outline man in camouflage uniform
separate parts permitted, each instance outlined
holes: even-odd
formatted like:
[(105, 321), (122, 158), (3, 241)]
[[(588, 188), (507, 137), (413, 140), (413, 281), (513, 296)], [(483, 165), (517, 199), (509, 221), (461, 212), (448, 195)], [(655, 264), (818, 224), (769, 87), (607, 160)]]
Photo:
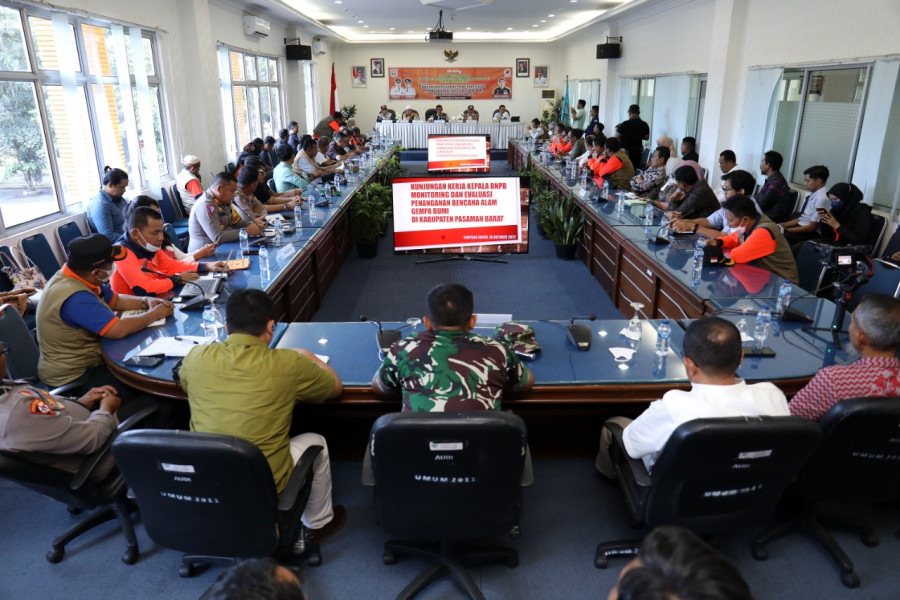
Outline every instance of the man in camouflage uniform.
[(424, 318), (425, 331), (394, 344), (372, 381), (373, 390), (387, 394), (403, 389), (403, 411), (455, 412), (474, 410), (500, 410), (500, 402), (504, 390), (529, 390), (533, 384), (533, 375), (506, 344), (491, 338), (469, 333), (476, 323), (476, 317), (473, 313), (473, 296), (471, 291), (459, 284), (445, 284), (434, 287), (427, 295), (427, 314)]

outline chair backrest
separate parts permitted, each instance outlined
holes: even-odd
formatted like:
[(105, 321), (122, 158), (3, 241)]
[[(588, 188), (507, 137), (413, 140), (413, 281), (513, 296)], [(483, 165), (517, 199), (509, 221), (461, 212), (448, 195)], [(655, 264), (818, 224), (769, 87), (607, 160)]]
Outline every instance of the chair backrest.
[(125, 432), (113, 443), (113, 453), (116, 463), (136, 496), (148, 535), (156, 542), (166, 547), (184, 552), (233, 557), (250, 557), (270, 555), (276, 548), (278, 540), (276, 528), (278, 499), (271, 469), (261, 451), (253, 443), (236, 437), (184, 431), (144, 429)]
[(277, 188), (274, 179), (269, 179), (267, 182), (269, 186), (273, 193), (277, 193)]
[(85, 510), (90, 510), (96, 507), (98, 503), (110, 498), (114, 490), (113, 486), (123, 486), (120, 475), (113, 473), (97, 486), (89, 480), (78, 490), (72, 490), (70, 486), (75, 477), (72, 473), (34, 462), (26, 456), (19, 453), (0, 450), (0, 477), (4, 478), (70, 506)]
[(797, 490), (805, 497), (831, 502), (846, 503), (873, 503), (900, 500), (900, 462), (897, 449), (898, 429), (900, 425), (900, 397), (884, 398), (859, 398), (843, 400), (830, 409), (819, 422), (823, 435), (821, 445), (797, 475)]
[(59, 270), (61, 266), (46, 238), (42, 233), (37, 233), (33, 235), (22, 239), (19, 241), (20, 250), (37, 265), (43, 275), (48, 280)]
[(168, 191), (164, 186), (161, 190), (162, 199), (159, 203), (160, 210), (165, 223), (174, 223), (178, 218), (175, 208)]
[(378, 522), (390, 533), (406, 538), (436, 540), (479, 539), (504, 533), (518, 523), (521, 500), (521, 483), (527, 439), (526, 427), (519, 417), (510, 413), (487, 411), (458, 413), (392, 413), (380, 417), (371, 428), (369, 449), (375, 484), (375, 499)]
[[(0, 248), (0, 254), (5, 255), (0, 262), (0, 267), (6, 266), (18, 268), (18, 262), (12, 250), (9, 246), (3, 245)], [(14, 288), (15, 284), (10, 279), (1, 269), (0, 272), (0, 291), (8, 291)]]
[(165, 231), (174, 244), (176, 244), (184, 253), (184, 245), (180, 239), (173, 225), (167, 222), (164, 226)]
[(821, 284), (825, 266), (820, 263), (819, 258), (810, 242), (805, 242), (796, 257), (796, 261), (800, 279), (799, 282), (800, 287), (810, 292), (817, 291)]
[(646, 525), (678, 524), (698, 532), (719, 532), (760, 521), (772, 513), (780, 500), (783, 491), (819, 443), (821, 432), (816, 424), (800, 417), (783, 416), (779, 417), (741, 417), (692, 420), (679, 426), (670, 437), (655, 463), (651, 474), (652, 482), (644, 512)]
[(883, 215), (872, 213), (868, 239), (866, 240), (866, 244), (873, 246), (871, 256), (877, 256), (879, 247), (884, 237), (887, 227), (887, 220)]
[(436, 113), (436, 109), (432, 108), (430, 108), (425, 111), (425, 120), (427, 120), (434, 116)]
[(799, 211), (800, 195), (799, 191), (795, 190), (791, 190), (789, 193), (790, 202), (789, 204), (791, 212)]
[(881, 257), (888, 258), (893, 254), (900, 251), (900, 221), (894, 226), (894, 230), (881, 256)]
[(56, 227), (56, 239), (68, 257), (68, 248), (71, 241), (84, 235), (75, 220)]
[(873, 260), (874, 272), (868, 281), (857, 289), (853, 294), (848, 304), (848, 310), (853, 311), (863, 297), (871, 293), (879, 293), (888, 295), (896, 298), (900, 293), (900, 269), (896, 266), (878, 259)]
[(16, 309), (8, 306), (0, 315), (0, 339), (10, 347), (10, 351), (7, 357), (7, 368), (11, 377), (15, 379), (24, 379), (35, 382), (38, 380), (37, 366), (40, 355), (40, 351), (28, 327)]
[(184, 205), (183, 200), (179, 191), (176, 184), (173, 184), (169, 186), (168, 190), (171, 198), (174, 202), (179, 213), (182, 218), (186, 218), (189, 216), (189, 212), (187, 210)]

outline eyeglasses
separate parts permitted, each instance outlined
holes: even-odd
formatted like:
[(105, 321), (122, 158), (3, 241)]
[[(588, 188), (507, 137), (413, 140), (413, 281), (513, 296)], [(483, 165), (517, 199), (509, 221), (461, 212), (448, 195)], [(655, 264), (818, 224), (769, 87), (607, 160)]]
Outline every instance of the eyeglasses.
[(727, 187), (726, 187), (723, 185), (721, 189), (726, 192), (730, 191), (734, 191), (733, 188)]

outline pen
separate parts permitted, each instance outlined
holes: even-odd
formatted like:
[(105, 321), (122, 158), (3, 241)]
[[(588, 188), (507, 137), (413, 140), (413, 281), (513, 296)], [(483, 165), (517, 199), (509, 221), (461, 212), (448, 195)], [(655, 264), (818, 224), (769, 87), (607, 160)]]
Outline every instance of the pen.
[(199, 345), (201, 343), (199, 342), (194, 340), (190, 340), (180, 336), (176, 336), (173, 338), (177, 341), (189, 342), (195, 345)]

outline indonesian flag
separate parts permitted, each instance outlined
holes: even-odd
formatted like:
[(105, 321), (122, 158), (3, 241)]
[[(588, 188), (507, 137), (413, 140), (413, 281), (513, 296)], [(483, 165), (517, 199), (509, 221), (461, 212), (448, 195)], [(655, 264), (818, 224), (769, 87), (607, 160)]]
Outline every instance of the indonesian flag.
[(332, 64), (331, 82), (330, 95), (330, 103), (329, 114), (333, 114), (338, 110), (339, 104), (337, 95), (336, 82), (335, 67), (333, 62)]

